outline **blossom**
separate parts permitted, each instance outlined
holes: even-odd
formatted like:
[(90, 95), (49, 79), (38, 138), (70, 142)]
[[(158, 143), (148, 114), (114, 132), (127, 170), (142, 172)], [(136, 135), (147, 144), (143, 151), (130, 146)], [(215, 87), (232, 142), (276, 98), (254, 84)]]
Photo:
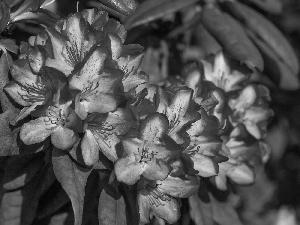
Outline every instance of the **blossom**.
[(121, 140), (124, 135), (126, 135), (131, 128), (136, 126), (136, 124), (131, 113), (128, 109), (118, 108), (117, 110), (112, 112), (106, 113), (92, 113), (88, 116), (84, 122), (84, 135), (82, 139), (81, 145), (82, 153), (85, 164), (90, 166), (94, 164), (98, 161), (99, 157), (99, 151), (101, 151), (107, 158), (113, 162), (115, 162), (118, 158), (116, 146)]
[(151, 211), (157, 216), (165, 220), (169, 223), (175, 223), (180, 217), (180, 202), (178, 198), (186, 198), (194, 194), (198, 190), (199, 186), (199, 179), (195, 176), (188, 175), (184, 173), (182, 168), (183, 164), (180, 160), (175, 160), (171, 165), (173, 169), (171, 173), (167, 177), (167, 178), (161, 181), (157, 180), (152, 181), (144, 178), (138, 182), (138, 203), (139, 207), (140, 221), (142, 224), (149, 223), (149, 216)]
[(20, 113), (15, 120), (15, 123), (22, 119), (31, 114), (39, 115), (43, 113), (48, 106), (52, 105), (54, 101), (54, 97), (60, 90), (64, 86), (67, 81), (65, 76), (59, 71), (55, 69), (48, 67), (44, 66), (45, 60), (45, 55), (36, 46), (30, 50), (28, 54), (28, 58), (16, 60), (13, 64), (11, 70), (13, 81), (9, 82), (4, 88), (4, 89), (16, 102), (24, 107)]
[(169, 125), (166, 117), (162, 114), (156, 113), (145, 119), (141, 125), (140, 129), (139, 136), (135, 138), (126, 138), (122, 140), (122, 145), (124, 149), (124, 155), (115, 162), (115, 171), (118, 181), (131, 185), (137, 182), (142, 176), (150, 180), (164, 180), (172, 170), (168, 164), (168, 162), (174, 158), (180, 153), (181, 147), (174, 142), (171, 138), (166, 135), (167, 130)]
[(72, 102), (68, 102), (60, 105), (49, 106), (45, 112), (39, 118), (30, 121), (24, 124), (21, 128), (20, 133), (20, 137), (23, 142), (27, 145), (38, 143), (43, 141), (50, 136), (52, 144), (59, 149), (65, 150), (71, 148), (75, 144), (78, 139), (78, 132), (82, 131), (81, 123), (80, 119), (74, 112), (70, 106)]

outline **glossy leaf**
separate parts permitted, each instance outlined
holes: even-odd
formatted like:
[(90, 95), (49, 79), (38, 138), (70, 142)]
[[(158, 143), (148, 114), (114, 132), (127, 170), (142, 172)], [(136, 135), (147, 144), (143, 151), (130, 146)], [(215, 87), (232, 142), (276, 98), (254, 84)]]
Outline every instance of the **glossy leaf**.
[(75, 217), (75, 225), (81, 225), (84, 202), (85, 191), (85, 187), (87, 179), (90, 173), (90, 169), (85, 168), (74, 162), (72, 160), (65, 150), (64, 151), (54, 148), (52, 158), (53, 167), (56, 177), (70, 198), (72, 203), (73, 208)]
[(280, 14), (282, 12), (282, 8), (283, 6), (281, 1), (279, 0), (246, 0), (247, 2), (252, 3), (265, 11), (274, 14)]
[(190, 214), (192, 219), (196, 225), (213, 225), (213, 215), (212, 206), (210, 202), (205, 202), (201, 200), (198, 196), (198, 194), (194, 194), (188, 198), (190, 209)]
[(179, 0), (147, 0), (140, 4), (133, 15), (127, 18), (125, 22), (125, 26), (128, 28), (132, 28), (163, 17), (169, 14), (174, 13), (184, 8), (197, 2), (199, 0), (183, 0), (185, 1)]
[(259, 48), (261, 52), (264, 59), (265, 64), (265, 68), (264, 73), (265, 74), (270, 77), (270, 79), (282, 89), (287, 90), (297, 90), (300, 86), (299, 80), (297, 74), (294, 73), (278, 56), (274, 50), (267, 43), (263, 41), (252, 32), (249, 29), (248, 32), (250, 36), (254, 42)]
[(7, 190), (13, 190), (22, 187), (32, 180), (31, 179), (35, 176), (37, 172), (41, 170), (44, 164), (43, 158), (45, 154), (38, 153), (36, 154), (31, 154), (20, 156), (13, 156), (9, 158), (6, 164), (5, 169), (5, 173), (3, 183), (3, 188)]
[(259, 51), (246, 34), (243, 28), (239, 22), (226, 13), (223, 13), (215, 8), (205, 7), (203, 10), (202, 22), (206, 28), (222, 46), (227, 53), (233, 58), (246, 64), (249, 68), (253, 69), (255, 67), (262, 71), (264, 67), (263, 59)]
[(211, 195), (210, 196), (213, 211), (213, 215), (214, 221), (221, 225), (242, 225), (242, 224), (235, 209), (234, 209), (232, 205), (226, 201), (225, 202), (221, 202)]
[(4, 31), (6, 27), (8, 24), (10, 17), (10, 10), (9, 3), (6, 1), (1, 1), (0, 6), (0, 32)]
[(46, 0), (24, 0), (19, 6), (18, 8), (14, 10), (11, 14), (11, 20), (13, 21), (15, 17), (27, 12), (34, 11), (38, 9), (45, 1)]
[(127, 15), (127, 16), (133, 14), (135, 10), (136, 6), (135, 0), (98, 0), (102, 3), (110, 8), (111, 8), (122, 14)]
[(35, 217), (35, 214), (38, 207), (39, 201), (40, 196), (47, 190), (54, 180), (54, 176), (51, 175), (52, 168), (48, 167), (41, 170), (34, 178), (34, 179), (22, 188), (17, 190), (4, 193), (1, 200), (0, 211), (0, 225), (31, 225)]
[(0, 60), (0, 97), (1, 107), (3, 111), (5, 111), (9, 109), (13, 109), (14, 107), (9, 99), (3, 90), (3, 88), (9, 81), (8, 74), (10, 66), (12, 63), (12, 59), (10, 55), (6, 52), (4, 52), (1, 57)]
[(120, 194), (117, 187), (107, 185), (102, 192), (99, 199), (98, 217), (99, 219), (100, 225), (125, 225), (127, 224), (126, 215), (126, 209), (124, 197)]
[(7, 50), (16, 54), (17, 54), (17, 51), (19, 47), (16, 44), (15, 40), (11, 39), (0, 39), (0, 49), (2, 49), (5, 53), (5, 50)]
[(299, 70), (299, 65), (297, 57), (292, 47), (288, 41), (276, 26), (273, 24), (262, 15), (249, 7), (241, 3), (235, 2), (226, 2), (225, 5), (228, 9), (235, 17), (243, 22), (248, 29), (252, 31), (255, 35), (274, 51), (279, 58), (289, 67), (294, 74), (298, 74)]

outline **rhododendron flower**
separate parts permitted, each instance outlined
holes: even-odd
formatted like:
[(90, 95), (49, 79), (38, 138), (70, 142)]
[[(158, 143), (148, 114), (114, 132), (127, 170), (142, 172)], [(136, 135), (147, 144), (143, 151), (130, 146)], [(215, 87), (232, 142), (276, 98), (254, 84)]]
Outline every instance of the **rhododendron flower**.
[(34, 120), (32, 120), (26, 123), (21, 127), (20, 136), (21, 140), (26, 144), (29, 145), (37, 143), (44, 141), (47, 137), (51, 136), (51, 141), (54, 146), (62, 150), (71, 148), (75, 144), (78, 139), (78, 134), (82, 129), (81, 121), (75, 113), (70, 107), (71, 101), (61, 105), (49, 106), (42, 116)]
[(195, 176), (186, 175), (183, 171), (182, 168), (178, 168), (178, 165), (182, 167), (182, 163), (178, 163), (178, 161), (176, 161), (170, 165), (174, 168), (171, 173), (167, 178), (162, 181), (156, 180), (157, 181), (152, 181), (142, 178), (138, 183), (138, 200), (140, 219), (140, 223), (144, 224), (150, 222), (149, 219), (150, 213), (151, 211), (157, 216), (165, 220), (169, 223), (175, 223), (180, 217), (180, 203), (178, 198), (186, 198), (194, 194), (198, 190), (199, 186), (199, 179)]
[(130, 111), (126, 109), (118, 108), (116, 111), (103, 114), (101, 113), (93, 113), (88, 116), (84, 122), (85, 133), (81, 143), (81, 146), (83, 158), (86, 165), (93, 165), (98, 161), (99, 157), (99, 150), (110, 160), (114, 162), (118, 159), (116, 147), (120, 140), (131, 128), (136, 126)]
[(34, 112), (35, 115), (39, 115), (44, 112), (46, 108), (54, 103), (54, 97), (64, 85), (67, 81), (65, 76), (59, 71), (55, 69), (48, 67), (44, 67), (44, 57), (40, 51), (36, 48), (32, 48), (30, 52), (28, 59), (21, 59), (14, 61), (11, 69), (11, 73), (14, 80), (8, 83), (4, 88), (4, 89), (16, 102), (24, 107), (18, 116), (15, 120), (16, 123), (30, 114)]
[(109, 19), (106, 12), (98, 12), (94, 9), (89, 9), (70, 15), (67, 19), (59, 21), (55, 26), (55, 28), (45, 28), (48, 34), (52, 45), (53, 58), (48, 58), (46, 64), (47, 65), (56, 68), (61, 71), (62, 71), (68, 76), (70, 75), (75, 67), (82, 62), (89, 56), (90, 52), (94, 50), (94, 47), (102, 47), (104, 56), (103, 61), (105, 60), (105, 53), (110, 54), (111, 58), (115, 59), (122, 51), (122, 44), (126, 37), (126, 32), (124, 27), (120, 23), (113, 19)]
[(124, 150), (124, 156), (117, 160), (115, 164), (115, 171), (117, 180), (131, 185), (135, 183), (140, 179), (141, 175), (147, 179), (152, 180), (164, 180), (171, 171), (171, 167), (167, 163), (180, 154), (181, 147), (174, 142), (171, 138), (166, 135), (169, 126), (167, 118), (162, 114), (156, 113), (145, 119), (141, 125), (139, 137), (135, 138), (129, 138), (123, 139), (122, 143)]

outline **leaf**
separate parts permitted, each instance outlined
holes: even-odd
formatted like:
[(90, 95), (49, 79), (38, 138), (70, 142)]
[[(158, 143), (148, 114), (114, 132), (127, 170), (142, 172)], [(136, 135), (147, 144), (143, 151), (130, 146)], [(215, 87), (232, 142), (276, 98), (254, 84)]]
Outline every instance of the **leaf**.
[(271, 48), (282, 61), (282, 62), (286, 64), (294, 74), (298, 74), (299, 70), (299, 65), (297, 57), (291, 45), (277, 27), (264, 17), (264, 16), (247, 6), (237, 2), (233, 3), (234, 2), (226, 2), (225, 5), (232, 14), (237, 18), (242, 21), (245, 26), (250, 30), (261, 40), (270, 48)]
[(125, 201), (123, 197), (119, 192), (117, 187), (113, 186), (107, 185), (102, 192), (99, 199), (98, 217), (99, 219), (100, 225), (126, 225), (127, 223), (125, 205)]
[(11, 20), (12, 21), (13, 21), (15, 17), (21, 15), (23, 13), (24, 13), (37, 10), (45, 1), (46, 0), (24, 0), (22, 4), (16, 9), (13, 11), (12, 12), (10, 16)]
[(199, 0), (183, 0), (185, 1), (179, 0), (149, 0), (142, 2), (137, 8), (135, 12), (132, 16), (128, 17), (126, 21), (125, 22), (125, 27), (128, 29), (144, 24), (163, 17), (169, 14), (174, 13), (184, 8), (197, 2)]
[(5, 111), (9, 109), (13, 109), (14, 107), (9, 99), (6, 95), (4, 91), (3, 92), (3, 88), (9, 81), (8, 74), (10, 66), (12, 62), (12, 59), (10, 55), (6, 52), (5, 52), (1, 55), (0, 62), (0, 97), (1, 107), (3, 111)]
[(0, 39), (0, 49), (2, 49), (5, 53), (5, 50), (7, 50), (16, 54), (17, 54), (17, 50), (19, 49), (18, 44), (17, 46), (15, 40), (11, 39)]
[(8, 24), (10, 17), (10, 10), (9, 3), (6, 1), (1, 1), (0, 6), (0, 33), (4, 31), (6, 28), (6, 27)]
[(212, 206), (213, 211), (213, 215), (214, 221), (218, 223), (220, 225), (242, 225), (241, 221), (240, 220), (236, 211), (231, 204), (227, 202), (223, 202), (219, 201), (210, 194), (210, 198)]
[(32, 12), (28, 12), (22, 13), (22, 14), (15, 17), (12, 21), (13, 22), (17, 22), (23, 21), (30, 22), (38, 24), (42, 24), (48, 26), (52, 26), (58, 21), (59, 17), (55, 14), (47, 10), (43, 9), (38, 9), (38, 11)]
[(274, 14), (280, 14), (282, 11), (283, 5), (282, 7), (282, 2), (279, 0), (246, 0), (247, 2), (252, 3), (265, 11)]
[(81, 166), (75, 162), (73, 162), (67, 152), (54, 148), (52, 158), (53, 167), (56, 177), (70, 198), (72, 203), (73, 208), (75, 217), (75, 225), (81, 225), (83, 211), (85, 191), (85, 187), (88, 177), (90, 173), (90, 169)]
[(56, 181), (46, 192), (40, 199), (39, 201), (39, 205), (38, 209), (36, 213), (36, 219), (42, 219), (54, 213), (59, 210), (63, 207), (70, 202), (70, 200), (68, 196), (61, 186), (59, 182)]
[(203, 10), (202, 22), (206, 28), (223, 47), (224, 49), (233, 59), (238, 60), (246, 64), (249, 68), (253, 69), (255, 67), (262, 71), (264, 67), (263, 59), (259, 51), (246, 34), (243, 28), (239, 22), (226, 13), (223, 13), (215, 8), (205, 7)]
[(54, 177), (52, 168), (45, 166), (31, 181), (22, 188), (15, 191), (4, 192), (1, 200), (0, 211), (0, 225), (31, 225), (35, 217), (35, 214), (39, 203), (39, 199), (41, 195), (45, 192), (53, 182), (55, 177)]
[(282, 89), (287, 90), (297, 90), (300, 86), (299, 80), (297, 74), (294, 74), (288, 66), (281, 60), (273, 49), (266, 43), (259, 38), (252, 32), (248, 29), (248, 33), (254, 42), (259, 48), (262, 54), (265, 63), (265, 67), (264, 74), (265, 74)]
[(8, 159), (6, 163), (5, 169), (5, 173), (3, 183), (3, 188), (7, 190), (13, 190), (22, 187), (32, 180), (32, 179), (36, 174), (36, 173), (40, 171), (44, 164), (44, 154), (38, 153), (36, 154), (32, 154), (20, 156), (13, 156)]
[(98, 0), (102, 3), (110, 8), (111, 8), (122, 14), (127, 15), (127, 16), (133, 14), (135, 10), (136, 7), (135, 0)]
[(201, 200), (198, 196), (198, 194), (194, 194), (188, 198), (190, 209), (190, 215), (192, 219), (196, 225), (213, 225), (213, 216), (212, 207), (210, 203), (209, 202), (207, 203)]

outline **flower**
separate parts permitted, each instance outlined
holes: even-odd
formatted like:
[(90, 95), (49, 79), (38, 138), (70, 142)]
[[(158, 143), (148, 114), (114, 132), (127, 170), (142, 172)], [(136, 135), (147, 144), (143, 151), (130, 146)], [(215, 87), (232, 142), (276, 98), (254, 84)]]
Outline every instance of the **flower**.
[(149, 216), (151, 211), (157, 216), (165, 220), (169, 223), (175, 223), (180, 217), (180, 202), (177, 198), (186, 198), (194, 194), (198, 190), (199, 186), (199, 179), (195, 176), (191, 176), (184, 173), (182, 167), (183, 163), (179, 160), (175, 160), (171, 165), (173, 169), (171, 173), (162, 181), (157, 180), (155, 181), (151, 181), (144, 178), (138, 182), (138, 200), (140, 219), (140, 223), (144, 224), (149, 222)]
[(166, 135), (167, 130), (169, 126), (167, 119), (163, 114), (156, 113), (146, 118), (142, 123), (140, 129), (139, 137), (133, 138), (126, 138), (121, 141), (124, 149), (124, 155), (115, 162), (115, 171), (118, 181), (131, 185), (136, 183), (142, 176), (150, 180), (164, 180), (172, 170), (168, 164), (168, 162), (174, 158), (180, 153), (181, 147), (174, 142), (171, 138)]
[(106, 113), (93, 113), (88, 116), (84, 122), (85, 135), (82, 139), (81, 145), (82, 153), (85, 164), (90, 166), (94, 164), (98, 161), (99, 157), (99, 150), (110, 160), (114, 162), (118, 159), (116, 146), (121, 140), (124, 135), (128, 133), (131, 128), (136, 126), (136, 124), (131, 113), (129, 109), (118, 108), (117, 110), (112, 112)]
[(11, 69), (11, 73), (14, 80), (8, 83), (4, 88), (4, 89), (16, 102), (24, 107), (20, 113), (15, 120), (15, 123), (24, 118), (30, 114), (39, 115), (43, 113), (47, 107), (53, 104), (55, 96), (65, 84), (67, 81), (65, 76), (59, 71), (55, 69), (48, 67), (44, 66), (45, 60), (45, 56), (36, 46), (29, 51), (27, 59), (21, 59), (14, 61)]
[(51, 141), (53, 145), (59, 149), (65, 150), (71, 148), (75, 144), (78, 139), (78, 132), (80, 132), (82, 128), (81, 125), (81, 121), (77, 115), (74, 112), (70, 106), (72, 102), (70, 101), (61, 105), (49, 106), (48, 108), (42, 116), (34, 120), (29, 121), (22, 126), (20, 132), (20, 137), (23, 142), (27, 145), (38, 143), (44, 141), (47, 137), (51, 136)]

